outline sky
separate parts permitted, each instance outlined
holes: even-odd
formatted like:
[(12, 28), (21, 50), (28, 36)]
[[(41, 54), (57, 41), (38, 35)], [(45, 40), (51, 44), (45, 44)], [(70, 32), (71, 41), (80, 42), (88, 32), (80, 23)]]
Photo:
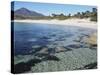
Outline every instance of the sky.
[(47, 16), (52, 14), (52, 13), (56, 14), (60, 14), (63, 13), (64, 15), (68, 15), (70, 12), (71, 14), (72, 15), (78, 12), (84, 12), (88, 10), (88, 11), (92, 11), (92, 8), (96, 8), (96, 6), (92, 6), (82, 5), (78, 5), (64, 4), (59, 4), (45, 3), (41, 3), (31, 2), (27, 2), (15, 1), (14, 4), (14, 10), (16, 10), (24, 7), (25, 8), (29, 9), (30, 10), (35, 11), (39, 13), (41, 13)]

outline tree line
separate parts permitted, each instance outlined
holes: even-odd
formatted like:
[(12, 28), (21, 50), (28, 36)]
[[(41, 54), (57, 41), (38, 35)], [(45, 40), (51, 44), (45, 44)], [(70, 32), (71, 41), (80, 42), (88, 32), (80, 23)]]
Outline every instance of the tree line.
[(91, 21), (97, 21), (97, 9), (96, 8), (92, 8), (92, 13), (91, 11), (79, 12), (75, 13), (77, 14), (71, 15), (70, 13), (67, 15), (62, 14), (64, 13), (58, 14), (52, 14), (51, 18), (56, 19), (62, 20), (72, 18), (77, 18), (81, 19), (86, 18), (90, 18)]

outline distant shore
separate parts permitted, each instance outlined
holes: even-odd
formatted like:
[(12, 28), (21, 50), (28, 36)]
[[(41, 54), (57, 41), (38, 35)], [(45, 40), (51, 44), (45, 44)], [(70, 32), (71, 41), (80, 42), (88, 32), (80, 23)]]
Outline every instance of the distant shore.
[(85, 27), (88, 28), (97, 29), (97, 22), (93, 22), (88, 19), (74, 19), (60, 20), (55, 19), (51, 20), (33, 20), (28, 19), (24, 20), (15, 20), (12, 22), (19, 22), (32, 23), (39, 23), (52, 24), (60, 25), (73, 26)]

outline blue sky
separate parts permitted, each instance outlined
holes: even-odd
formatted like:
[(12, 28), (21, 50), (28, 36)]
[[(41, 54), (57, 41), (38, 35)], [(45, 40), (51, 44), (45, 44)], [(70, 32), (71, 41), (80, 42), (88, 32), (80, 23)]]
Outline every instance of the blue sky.
[(64, 4), (58, 4), (44, 3), (39, 3), (31, 2), (27, 2), (15, 1), (14, 4), (14, 10), (16, 10), (23, 7), (33, 11), (35, 11), (39, 13), (41, 13), (45, 15), (51, 15), (53, 13), (58, 14), (62, 13), (66, 15), (68, 15), (70, 12), (72, 15), (78, 12), (82, 12), (87, 11), (87, 10), (92, 11), (92, 8), (96, 7), (94, 6), (90, 6), (82, 5), (78, 5)]

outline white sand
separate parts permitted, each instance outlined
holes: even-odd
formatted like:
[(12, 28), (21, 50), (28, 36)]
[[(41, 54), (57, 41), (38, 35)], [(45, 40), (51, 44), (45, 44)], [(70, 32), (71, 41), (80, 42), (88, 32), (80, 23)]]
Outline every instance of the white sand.
[(74, 18), (76, 19), (72, 19), (62, 20), (55, 20), (57, 19), (49, 20), (28, 20), (30, 19), (24, 20), (14, 20), (14, 22), (20, 22), (33, 23), (41, 23), (50, 24), (55, 25), (53, 24), (60, 25), (73, 26), (77, 26), (84, 27), (88, 28), (97, 29), (97, 22), (92, 22), (88, 19), (78, 19)]

